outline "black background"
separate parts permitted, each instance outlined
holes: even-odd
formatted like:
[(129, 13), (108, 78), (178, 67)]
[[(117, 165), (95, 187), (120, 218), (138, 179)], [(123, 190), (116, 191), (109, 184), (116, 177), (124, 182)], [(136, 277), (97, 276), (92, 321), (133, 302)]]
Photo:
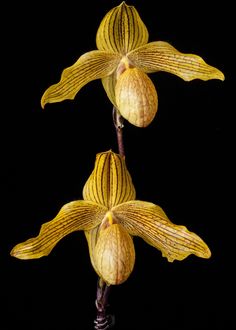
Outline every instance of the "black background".
[[(100, 22), (107, 11), (121, 2), (118, 1), (99, 0), (57, 3), (36, 1), (27, 4), (20, 2), (2, 7), (2, 44), (1, 161), (1, 241), (0, 245), (1, 305), (0, 330), (10, 330), (21, 328), (26, 330), (53, 329), (91, 329), (95, 315), (96, 275), (90, 263), (86, 240), (82, 232), (74, 233), (65, 238), (57, 245), (49, 256), (38, 260), (22, 261), (9, 256), (9, 252), (14, 245), (36, 235), (42, 223), (53, 218), (61, 206), (70, 201), (82, 198), (82, 188), (93, 167), (96, 153), (110, 149), (117, 151), (116, 138), (111, 115), (112, 107), (99, 80), (91, 82), (82, 89), (74, 100), (47, 105), (43, 111), (40, 106), (40, 99), (46, 88), (59, 81), (61, 72), (64, 68), (73, 64), (81, 54), (96, 48), (95, 35)], [(174, 223), (184, 225), (201, 236), (211, 248), (212, 258), (206, 260), (191, 256), (181, 262), (168, 263), (161, 253), (138, 238), (134, 239), (136, 251), (135, 269), (128, 280), (123, 284), (112, 289), (110, 298), (111, 308), (116, 317), (116, 329), (186, 330), (215, 329), (233, 329), (235, 325), (233, 310), (235, 296), (233, 246), (232, 236), (236, 216), (228, 211), (232, 205), (234, 192), (233, 159), (234, 149), (233, 130), (229, 125), (235, 105), (229, 101), (234, 92), (228, 92), (234, 71), (230, 61), (233, 44), (230, 36), (233, 24), (231, 17), (232, 8), (226, 2), (212, 5), (205, 2), (166, 2), (133, 0), (126, 3), (135, 5), (150, 32), (150, 41), (161, 40), (168, 41), (181, 51), (200, 55), (210, 64), (222, 70), (227, 78), (224, 82), (218, 80), (185, 82), (176, 76), (161, 72), (150, 75), (159, 95), (159, 108), (156, 117), (150, 126), (144, 129), (136, 128), (125, 122), (124, 137), (127, 165), (133, 179), (138, 199), (154, 202), (162, 207)]]

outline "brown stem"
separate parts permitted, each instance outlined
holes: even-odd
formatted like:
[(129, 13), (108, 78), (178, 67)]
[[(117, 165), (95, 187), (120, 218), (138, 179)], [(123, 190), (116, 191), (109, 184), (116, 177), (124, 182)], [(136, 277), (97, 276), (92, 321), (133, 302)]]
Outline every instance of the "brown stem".
[(117, 140), (119, 154), (122, 156), (125, 156), (125, 153), (123, 139), (123, 130), (124, 124), (123, 126), (124, 119), (121, 115), (119, 111), (114, 106), (113, 108), (113, 122), (116, 130)]
[(107, 313), (107, 309), (109, 305), (108, 303), (108, 299), (111, 286), (108, 286), (101, 278), (98, 280), (97, 289), (97, 298), (95, 302), (96, 306), (97, 312), (96, 320), (94, 322), (95, 326), (94, 327), (95, 330), (104, 330), (111, 329), (114, 325), (114, 316), (111, 315)]

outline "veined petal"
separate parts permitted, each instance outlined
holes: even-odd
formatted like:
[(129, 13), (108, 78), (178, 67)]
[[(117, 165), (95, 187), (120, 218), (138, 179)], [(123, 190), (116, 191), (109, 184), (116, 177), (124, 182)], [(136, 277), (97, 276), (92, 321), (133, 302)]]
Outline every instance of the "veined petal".
[(65, 69), (62, 73), (60, 82), (49, 87), (44, 93), (41, 100), (41, 104), (44, 109), (45, 103), (50, 103), (59, 102), (68, 99), (73, 99), (81, 88), (88, 83), (93, 80), (102, 78), (107, 76), (111, 74), (115, 70), (119, 63), (121, 58), (120, 54), (104, 51), (94, 50), (83, 55), (71, 66)]
[(106, 77), (102, 78), (102, 83), (108, 97), (113, 105), (114, 106), (117, 108), (115, 96), (115, 92), (116, 78), (116, 72), (114, 72), (114, 73)]
[(150, 78), (142, 71), (136, 68), (127, 68), (119, 77), (116, 84), (115, 89), (116, 104), (122, 116), (132, 124), (138, 127), (146, 127), (151, 123), (155, 116), (157, 111), (158, 101), (157, 93), (155, 87), (152, 82)]
[(108, 151), (97, 154), (94, 169), (92, 173), (86, 183), (83, 190), (83, 197), (85, 200), (92, 201), (110, 208), (114, 206), (129, 200), (135, 199), (135, 189), (133, 185), (131, 177), (126, 167), (125, 160), (122, 156), (111, 151)]
[(102, 220), (107, 211), (105, 207), (92, 202), (79, 200), (64, 205), (54, 219), (42, 225), (38, 237), (31, 238), (24, 242), (17, 245), (12, 249), (11, 254), (13, 256), (20, 259), (33, 259), (48, 255), (56, 244), (65, 236), (75, 231), (82, 230), (88, 230), (98, 225)]
[(94, 258), (94, 254), (95, 248), (99, 233), (99, 230), (100, 226), (98, 226), (90, 230), (88, 230), (84, 232), (86, 237), (89, 249), (89, 253), (91, 262), (94, 269), (99, 276), (101, 275), (98, 270), (96, 266), (95, 260)]
[(173, 224), (168, 218), (162, 209), (158, 206), (152, 203), (139, 201), (129, 201), (113, 208), (112, 212), (118, 220), (128, 231), (131, 235), (140, 236), (149, 244), (155, 247), (161, 251), (163, 256), (168, 258), (166, 259), (171, 262), (175, 260), (182, 260), (192, 253), (199, 257), (205, 258), (209, 258), (211, 255), (209, 248), (199, 236), (192, 232), (188, 231), (186, 227)]
[(138, 48), (130, 52), (127, 56), (133, 65), (141, 69), (145, 72), (149, 73), (159, 71), (163, 71), (168, 72), (174, 74), (187, 81), (195, 79), (208, 80), (213, 79), (217, 79), (224, 80), (224, 75), (221, 71), (214, 67), (209, 65), (200, 57), (196, 55), (190, 54), (186, 54), (182, 53), (177, 50), (167, 42), (158, 41), (156, 42), (152, 42)]
[(97, 49), (118, 52), (124, 55), (125, 54), (133, 49), (145, 44), (148, 42), (148, 33), (147, 29), (145, 25), (141, 19), (135, 7), (126, 5), (123, 1), (119, 6), (115, 7), (108, 12), (103, 19), (98, 29), (96, 39)]

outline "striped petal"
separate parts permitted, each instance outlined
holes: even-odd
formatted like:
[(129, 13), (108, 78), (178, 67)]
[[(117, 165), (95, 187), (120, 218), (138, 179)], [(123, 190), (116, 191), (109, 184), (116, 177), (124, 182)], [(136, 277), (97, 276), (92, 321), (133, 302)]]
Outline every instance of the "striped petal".
[(115, 71), (114, 73), (104, 78), (102, 78), (102, 83), (108, 97), (112, 104), (117, 108), (115, 94), (116, 78), (117, 74)]
[(135, 189), (133, 185), (131, 177), (126, 167), (125, 161), (123, 157), (111, 151), (101, 153), (97, 154), (94, 169), (92, 173), (86, 183), (83, 190), (83, 197), (85, 200), (92, 201), (99, 204), (103, 205), (109, 208), (124, 202), (135, 199)]
[(97, 274), (100, 276), (99, 272), (97, 268), (95, 260), (94, 255), (95, 248), (99, 233), (99, 226), (96, 227), (90, 230), (88, 230), (84, 232), (87, 240), (89, 251), (90, 259), (93, 267)]
[(102, 78), (107, 76), (111, 74), (117, 67), (119, 63), (121, 58), (119, 54), (104, 51), (94, 50), (83, 55), (71, 66), (65, 69), (62, 73), (60, 82), (49, 87), (44, 93), (41, 100), (41, 104), (44, 109), (45, 103), (53, 103), (62, 101), (68, 99), (73, 99), (81, 88), (88, 83), (93, 80)]
[(144, 72), (149, 73), (159, 71), (163, 71), (171, 73), (178, 76), (183, 79), (187, 81), (195, 79), (208, 80), (213, 79), (217, 79), (224, 80), (224, 76), (222, 72), (216, 68), (207, 64), (202, 58), (196, 55), (190, 54), (186, 54), (182, 53), (177, 50), (167, 42), (158, 41), (156, 42), (152, 42), (138, 48), (126, 55), (133, 65), (143, 70)]
[(162, 256), (167, 258), (171, 262), (175, 260), (182, 260), (192, 253), (199, 257), (204, 258), (209, 258), (211, 255), (209, 248), (199, 236), (192, 232), (188, 231), (186, 227), (173, 224), (168, 218), (162, 209), (158, 206), (152, 203), (139, 201), (129, 201), (113, 208), (112, 212), (117, 219), (131, 235), (139, 236), (145, 240), (149, 244), (160, 250), (162, 252)]
[(96, 39), (97, 48), (100, 50), (104, 50), (117, 52), (123, 55), (132, 50), (148, 42), (148, 33), (147, 29), (145, 25), (142, 21), (135, 7), (126, 5), (123, 1), (119, 6), (115, 7), (108, 12), (103, 19), (98, 29)]
[(12, 249), (11, 254), (13, 256), (20, 259), (33, 259), (48, 255), (57, 243), (65, 236), (75, 231), (82, 230), (88, 230), (95, 227), (101, 222), (105, 215), (107, 210), (106, 208), (95, 203), (87, 201), (74, 201), (63, 206), (56, 217), (52, 220), (43, 224), (37, 237), (31, 238), (24, 242), (17, 245)]

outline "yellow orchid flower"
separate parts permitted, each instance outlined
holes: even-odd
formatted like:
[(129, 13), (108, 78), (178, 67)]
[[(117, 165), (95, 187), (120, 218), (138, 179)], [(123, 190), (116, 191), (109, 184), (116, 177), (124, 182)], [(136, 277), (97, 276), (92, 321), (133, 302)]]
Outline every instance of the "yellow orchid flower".
[(155, 87), (147, 74), (160, 71), (164, 71), (178, 76), (186, 81), (197, 79), (205, 80), (216, 79), (224, 80), (224, 76), (222, 72), (216, 68), (207, 64), (202, 58), (196, 55), (181, 53), (168, 43), (162, 41), (148, 42), (148, 32), (135, 7), (126, 5), (123, 1), (119, 6), (115, 7), (108, 12), (103, 19), (98, 29), (96, 39), (97, 49), (86, 53), (79, 58), (73, 65), (65, 69), (62, 73), (60, 82), (49, 87), (44, 93), (41, 100), (41, 104), (43, 108), (48, 103), (60, 102), (66, 99), (74, 99), (76, 95), (82, 87), (91, 81), (97, 79), (101, 79), (105, 90), (111, 102), (119, 111), (122, 116), (132, 124), (139, 127), (145, 127), (151, 123), (157, 111), (158, 103), (158, 97)]
[(92, 265), (100, 278), (108, 284), (119, 284), (125, 281), (132, 272), (135, 261), (135, 252), (133, 240), (133, 236), (138, 236), (142, 238), (149, 244), (161, 251), (163, 256), (171, 262), (175, 260), (182, 260), (191, 254), (204, 258), (209, 258), (211, 253), (208, 247), (200, 237), (183, 226), (173, 224), (168, 218), (161, 207), (149, 202), (135, 200), (135, 191), (130, 174), (127, 170), (124, 157), (111, 151), (97, 153), (94, 170), (83, 187), (83, 200), (74, 201), (64, 205), (54, 219), (42, 225), (39, 235), (15, 246), (11, 251), (11, 255), (20, 259), (33, 259), (48, 255), (56, 244), (65, 236), (75, 231), (83, 230), (87, 238)]

